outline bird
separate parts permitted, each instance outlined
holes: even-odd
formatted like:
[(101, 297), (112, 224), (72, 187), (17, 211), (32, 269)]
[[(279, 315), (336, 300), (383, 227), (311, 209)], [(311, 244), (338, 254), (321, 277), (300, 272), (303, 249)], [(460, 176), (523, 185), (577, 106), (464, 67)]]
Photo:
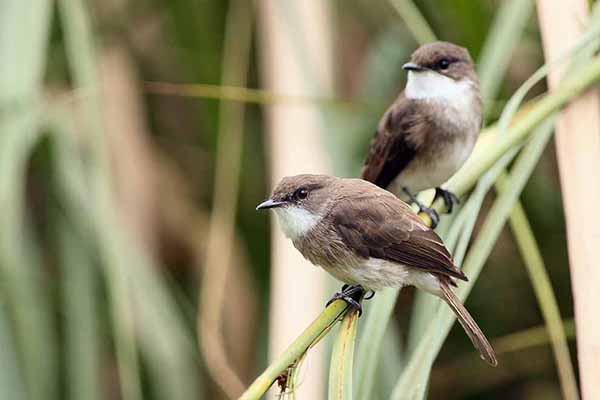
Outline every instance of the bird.
[(443, 299), (454, 312), (463, 328), (483, 359), (493, 366), (497, 361), (493, 348), (477, 324), (452, 290), (456, 280), (466, 281), (467, 277), (454, 263), (441, 238), (416, 215), (410, 206), (391, 193), (363, 179), (338, 178), (333, 176), (304, 174), (284, 178), (277, 184), (269, 198), (257, 206), (257, 210), (273, 210), (284, 234), (304, 257), (313, 264), (321, 267), (335, 278), (347, 284), (333, 299), (342, 299), (360, 310), (360, 306), (352, 296), (357, 292), (370, 290), (375, 292), (387, 287), (400, 288), (411, 285)]
[(482, 125), (482, 103), (478, 79), (473, 62), (467, 49), (451, 43), (439, 41), (422, 45), (413, 53), (409, 62), (402, 66), (408, 73), (406, 87), (381, 118), (369, 148), (361, 174), (362, 178), (392, 192), (406, 201), (410, 200), (419, 206), (419, 211), (427, 213), (431, 217), (433, 229), (440, 219), (436, 211), (423, 205), (416, 197), (417, 193), (425, 189), (436, 188), (436, 198), (442, 197), (449, 213), (458, 201), (457, 195), (440, 187), (464, 164), (471, 154)]

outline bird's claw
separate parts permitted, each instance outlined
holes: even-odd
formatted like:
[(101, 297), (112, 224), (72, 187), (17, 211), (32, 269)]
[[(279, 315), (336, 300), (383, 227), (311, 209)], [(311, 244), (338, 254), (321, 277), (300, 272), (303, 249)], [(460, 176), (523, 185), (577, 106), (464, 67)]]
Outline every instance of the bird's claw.
[(460, 200), (459, 199), (454, 193), (444, 189), (438, 187), (436, 188), (435, 189), (435, 195), (434, 200), (440, 197), (443, 198), (445, 204), (447, 209), (447, 213), (449, 214), (452, 212), (454, 204), (460, 204)]
[[(402, 189), (412, 202), (416, 204), (419, 208), (419, 213), (425, 213), (430, 217), (431, 221), (431, 229), (435, 229), (439, 223), (440, 218), (438, 213), (434, 209), (427, 207), (422, 203), (418, 200), (416, 196), (412, 194), (408, 188), (406, 186)], [(436, 190), (436, 196), (437, 194), (437, 188)]]
[(359, 285), (353, 285), (353, 286), (345, 284), (340, 292), (334, 294), (330, 300), (326, 304), (326, 308), (332, 303), (337, 300), (343, 300), (350, 306), (357, 310), (359, 314), (359, 318), (362, 314), (362, 307), (361, 302), (364, 298), (369, 299), (374, 296), (374, 292), (367, 297), (364, 295), (367, 293), (363, 287)]
[(362, 307), (361, 303), (349, 296), (344, 296), (343, 293), (337, 293), (327, 302), (327, 306), (328, 306), (333, 302), (337, 300), (342, 300), (344, 301), (350, 306), (357, 310), (359, 314), (359, 318), (362, 314)]

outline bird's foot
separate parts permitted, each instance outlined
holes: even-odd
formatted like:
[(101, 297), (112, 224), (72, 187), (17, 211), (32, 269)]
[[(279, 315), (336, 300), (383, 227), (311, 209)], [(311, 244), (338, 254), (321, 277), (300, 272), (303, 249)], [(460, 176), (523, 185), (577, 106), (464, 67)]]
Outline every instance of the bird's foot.
[[(435, 229), (439, 223), (440, 218), (436, 210), (431, 208), (427, 207), (421, 202), (408, 190), (405, 186), (402, 190), (408, 196), (411, 201), (417, 205), (419, 209), (419, 213), (424, 213), (428, 215), (431, 220), (431, 229)], [(455, 197), (451, 192), (445, 192)], [(436, 196), (437, 194), (437, 187), (436, 189)]]
[(452, 212), (454, 204), (460, 204), (460, 201), (458, 197), (452, 192), (446, 190), (439, 187), (435, 188), (435, 195), (434, 200), (440, 197), (443, 198), (445, 204), (447, 209), (447, 213), (449, 214)]
[(426, 207), (421, 204), (419, 204), (419, 213), (424, 213), (428, 215), (431, 220), (431, 224), (430, 229), (434, 229), (438, 226), (440, 219), (439, 215), (436, 210), (432, 209), (433, 208)]
[(374, 296), (374, 292), (367, 297), (366, 296), (367, 291), (363, 287), (359, 285), (349, 285), (345, 284), (340, 292), (334, 294), (331, 299), (327, 302), (326, 306), (329, 306), (333, 302), (337, 300), (343, 300), (349, 305), (357, 310), (359, 314), (359, 318), (362, 314), (362, 307), (361, 303), (364, 298), (370, 299)]

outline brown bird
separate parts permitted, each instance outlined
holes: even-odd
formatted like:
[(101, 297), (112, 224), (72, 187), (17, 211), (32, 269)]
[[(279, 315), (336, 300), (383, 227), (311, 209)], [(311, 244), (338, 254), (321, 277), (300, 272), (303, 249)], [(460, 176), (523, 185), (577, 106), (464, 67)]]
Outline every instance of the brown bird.
[(363, 290), (376, 291), (386, 287), (400, 288), (407, 285), (413, 285), (443, 299), (453, 310), (462, 326), (483, 359), (492, 365), (497, 365), (495, 353), (485, 336), (450, 287), (455, 285), (454, 279), (467, 280), (463, 272), (458, 269), (440, 237), (421, 220), (408, 205), (389, 192), (361, 179), (345, 179), (322, 175), (299, 175), (285, 178), (277, 185), (269, 199), (259, 205), (256, 209), (274, 209), (283, 231), (305, 258), (315, 265), (320, 266), (340, 281), (350, 285), (335, 295), (333, 299), (342, 299), (360, 309), (360, 305), (350, 296)]
[(405, 200), (410, 200), (418, 204), (421, 211), (431, 215), (434, 227), (440, 219), (436, 212), (417, 201), (414, 195), (425, 189), (436, 188), (436, 197), (442, 196), (450, 213), (458, 200), (456, 196), (440, 187), (461, 167), (471, 153), (482, 124), (482, 104), (478, 80), (471, 57), (466, 49), (448, 42), (434, 42), (419, 47), (412, 55), (410, 62), (402, 67), (408, 71), (407, 85), (404, 90), (386, 112), (380, 122), (374, 138), (371, 144), (362, 174), (362, 178), (390, 191)]

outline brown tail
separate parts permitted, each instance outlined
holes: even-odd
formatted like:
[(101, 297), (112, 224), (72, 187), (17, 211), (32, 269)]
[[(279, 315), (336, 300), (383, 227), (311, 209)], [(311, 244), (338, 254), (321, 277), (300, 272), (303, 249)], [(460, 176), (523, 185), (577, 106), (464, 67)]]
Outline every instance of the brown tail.
[(440, 282), (443, 298), (452, 309), (456, 315), (458, 320), (473, 344), (475, 348), (479, 351), (481, 358), (493, 366), (497, 366), (498, 362), (494, 351), (484, 334), (462, 303), (451, 290), (445, 282)]

